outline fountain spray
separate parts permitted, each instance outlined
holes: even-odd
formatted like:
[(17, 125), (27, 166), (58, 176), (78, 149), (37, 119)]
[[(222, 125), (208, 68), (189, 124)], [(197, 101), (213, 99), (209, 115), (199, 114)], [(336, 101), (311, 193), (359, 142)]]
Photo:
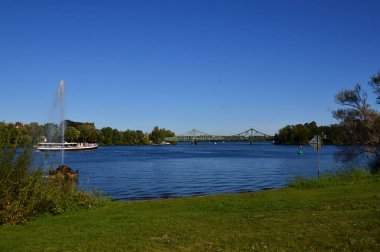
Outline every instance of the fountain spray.
[(64, 145), (65, 127), (65, 114), (64, 107), (65, 85), (64, 80), (61, 80), (57, 91), (57, 95), (60, 107), (60, 112), (61, 130), (61, 138), (62, 156), (62, 166), (64, 163)]

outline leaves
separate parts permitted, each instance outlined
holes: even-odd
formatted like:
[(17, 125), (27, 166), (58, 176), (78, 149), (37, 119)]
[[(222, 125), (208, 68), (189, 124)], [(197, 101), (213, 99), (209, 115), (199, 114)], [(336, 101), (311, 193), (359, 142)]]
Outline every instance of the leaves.
[(344, 90), (337, 94), (335, 97), (337, 103), (344, 106), (350, 106), (357, 109), (369, 108), (369, 104), (367, 102), (367, 95), (365, 91), (363, 90), (359, 84), (356, 84), (355, 88), (351, 90), (351, 89)]
[(378, 73), (371, 77), (371, 81), (370, 79), (369, 84), (373, 89), (373, 91), (377, 96), (378, 94), (377, 100), (377, 104), (380, 104), (380, 71), (379, 69)]
[(164, 140), (165, 138), (170, 137), (171, 137), (175, 136), (175, 134), (169, 130), (163, 129), (165, 128), (159, 129), (158, 125), (157, 127), (156, 125), (153, 130), (149, 136), (150, 140), (155, 144), (161, 144)]

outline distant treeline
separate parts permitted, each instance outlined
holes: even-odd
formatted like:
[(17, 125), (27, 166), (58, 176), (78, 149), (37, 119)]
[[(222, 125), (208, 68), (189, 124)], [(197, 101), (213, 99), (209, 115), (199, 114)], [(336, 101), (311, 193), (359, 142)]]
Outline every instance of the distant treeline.
[[(65, 129), (64, 140), (67, 142), (80, 142), (97, 143), (101, 145), (139, 145), (160, 144), (165, 140), (163, 138), (175, 136), (175, 134), (169, 130), (156, 126), (150, 133), (145, 133), (140, 130), (130, 130), (122, 131), (109, 127), (105, 127), (100, 129), (96, 129), (95, 124), (91, 122), (76, 122), (69, 120), (65, 120)], [(0, 131), (7, 129), (9, 143), (15, 143), (23, 145), (37, 143), (42, 141), (55, 142), (61, 142), (62, 138), (62, 129), (60, 125), (49, 123), (42, 125), (35, 122), (28, 124), (23, 124), (19, 122), (15, 123), (10, 123), (0, 122)]]
[[(65, 122), (65, 131), (64, 140), (67, 142), (80, 142), (97, 143), (100, 145), (138, 145), (161, 144), (166, 137), (172, 137), (176, 135), (173, 132), (157, 126), (149, 133), (138, 130), (130, 130), (122, 131), (109, 127), (105, 127), (97, 130), (93, 122), (78, 122), (67, 120)], [(281, 128), (274, 138), (275, 144), (294, 145), (307, 144), (314, 135), (318, 135), (322, 136), (324, 144), (341, 145), (350, 144), (349, 134), (339, 124), (333, 124), (329, 126), (318, 126), (314, 121), (310, 123), (291, 125)], [(33, 122), (29, 124), (0, 122), (0, 132), (5, 131), (10, 132), (8, 138), (9, 143), (25, 144), (36, 143), (44, 141), (53, 142), (61, 142), (62, 138), (62, 133), (61, 126), (53, 123), (47, 123), (43, 125)]]
[(296, 145), (306, 144), (312, 139), (314, 135), (318, 135), (322, 136), (322, 140), (324, 144), (339, 145), (349, 144), (350, 142), (349, 135), (347, 131), (338, 124), (334, 124), (327, 126), (317, 126), (316, 122), (312, 121), (314, 122), (309, 123), (293, 125), (288, 125), (280, 129), (278, 134), (275, 134), (275, 144)]

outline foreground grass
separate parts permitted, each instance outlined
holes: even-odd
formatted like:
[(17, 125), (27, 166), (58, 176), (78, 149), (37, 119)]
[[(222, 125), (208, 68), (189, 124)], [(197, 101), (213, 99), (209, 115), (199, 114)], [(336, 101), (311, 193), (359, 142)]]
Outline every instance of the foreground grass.
[(298, 250), (317, 251), (339, 250), (360, 251), (380, 251), (380, 176), (369, 176), (349, 183), (329, 184), (316, 188), (298, 186), (291, 188), (254, 193), (250, 193), (136, 202), (111, 202), (102, 207), (91, 210), (82, 210), (58, 216), (44, 216), (24, 225), (0, 227), (0, 251), (146, 251), (158, 250), (163, 251), (290, 251)]

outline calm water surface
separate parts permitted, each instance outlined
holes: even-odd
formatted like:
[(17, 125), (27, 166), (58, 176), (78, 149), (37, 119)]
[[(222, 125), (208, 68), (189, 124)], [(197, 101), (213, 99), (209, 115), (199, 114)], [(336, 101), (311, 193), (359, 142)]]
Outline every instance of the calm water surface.
[[(100, 147), (95, 151), (65, 152), (65, 164), (75, 170), (79, 170), (79, 186), (86, 190), (97, 189), (117, 200), (134, 200), (188, 196), (263, 190), (282, 187), (288, 184), (292, 178), (302, 175), (308, 177), (317, 176), (317, 153), (309, 146), (303, 147), (304, 155), (298, 155), (298, 146), (281, 146), (265, 143), (258, 143), (251, 145), (244, 143), (220, 143), (216, 144), (202, 143), (195, 146), (188, 144), (183, 144), (164, 146), (122, 146)], [(320, 172), (333, 171), (344, 165), (335, 161), (332, 154), (338, 149), (333, 146), (324, 146), (320, 153)], [(61, 162), (60, 153), (49, 153), (48, 164)]]

